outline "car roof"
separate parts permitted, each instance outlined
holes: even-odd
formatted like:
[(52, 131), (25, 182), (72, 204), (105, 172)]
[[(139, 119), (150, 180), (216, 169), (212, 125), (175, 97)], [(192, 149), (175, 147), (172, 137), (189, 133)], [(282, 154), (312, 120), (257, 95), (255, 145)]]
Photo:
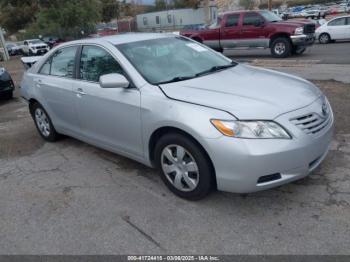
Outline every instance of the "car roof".
[(236, 11), (230, 11), (222, 12), (218, 15), (224, 16), (223, 15), (233, 14), (253, 12), (258, 12), (258, 13), (262, 11), (270, 11), (268, 10), (238, 10)]
[(161, 38), (176, 37), (176, 35), (169, 33), (126, 33), (122, 34), (110, 36), (106, 36), (97, 38), (89, 38), (68, 42), (67, 42), (59, 46), (63, 46), (73, 44), (81, 44), (96, 43), (100, 43), (102, 44), (108, 42), (113, 45), (117, 45), (127, 43), (142, 41), (147, 40), (157, 39)]
[(339, 16), (335, 17), (328, 21), (329, 22), (339, 18), (350, 18), (350, 15), (342, 15), (344, 16)]

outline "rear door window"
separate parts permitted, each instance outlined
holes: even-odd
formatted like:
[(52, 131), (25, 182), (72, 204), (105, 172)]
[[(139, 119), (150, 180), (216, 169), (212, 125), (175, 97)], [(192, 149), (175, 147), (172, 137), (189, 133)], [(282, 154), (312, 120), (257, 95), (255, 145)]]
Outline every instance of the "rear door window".
[(258, 23), (261, 23), (263, 21), (262, 17), (258, 14), (254, 12), (250, 13), (245, 13), (244, 15), (243, 22), (243, 26), (254, 26)]
[(327, 25), (331, 26), (340, 26), (345, 25), (346, 21), (346, 19), (344, 16), (343, 18), (339, 18), (332, 21)]

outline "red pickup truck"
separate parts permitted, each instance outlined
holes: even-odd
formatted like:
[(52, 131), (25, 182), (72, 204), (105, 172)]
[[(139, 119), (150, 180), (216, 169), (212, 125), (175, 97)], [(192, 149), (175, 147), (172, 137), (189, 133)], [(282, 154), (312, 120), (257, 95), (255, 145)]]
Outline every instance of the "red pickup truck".
[(199, 30), (184, 30), (179, 33), (182, 35), (191, 38), (221, 52), (226, 48), (271, 48), (271, 53), (274, 57), (283, 58), (293, 54), (300, 54), (304, 52), (306, 48), (314, 43), (315, 39), (315, 23), (307, 20), (296, 20), (284, 21), (272, 12), (264, 10), (258, 11), (241, 11), (225, 13), (219, 16), (217, 22), (205, 29)]

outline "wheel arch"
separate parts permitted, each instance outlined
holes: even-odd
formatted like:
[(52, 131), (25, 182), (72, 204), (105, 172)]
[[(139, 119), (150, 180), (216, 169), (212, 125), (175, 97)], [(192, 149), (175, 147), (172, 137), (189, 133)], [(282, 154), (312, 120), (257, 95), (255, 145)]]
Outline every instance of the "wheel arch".
[(33, 110), (34, 108), (32, 107), (36, 104), (40, 104), (42, 106), (39, 101), (33, 98), (32, 98), (28, 100), (29, 104), (29, 111), (32, 116), (33, 116), (33, 112), (34, 114)]
[(188, 138), (193, 142), (202, 150), (209, 162), (212, 169), (213, 179), (215, 182), (215, 188), (216, 186), (216, 174), (214, 165), (207, 151), (201, 143), (194, 136), (180, 128), (171, 126), (164, 126), (158, 128), (154, 130), (150, 137), (148, 144), (148, 149), (149, 159), (151, 163), (152, 166), (155, 166), (155, 148), (158, 140), (163, 136), (167, 134), (172, 133), (180, 134)]
[(200, 42), (198, 43), (203, 43), (203, 40), (200, 36), (196, 35), (192, 35), (190, 38), (195, 41)]
[(274, 40), (280, 37), (283, 37), (287, 39), (291, 42), (290, 38), (290, 34), (281, 32), (282, 33), (276, 33), (270, 36), (269, 47), (270, 49), (272, 45), (272, 44)]

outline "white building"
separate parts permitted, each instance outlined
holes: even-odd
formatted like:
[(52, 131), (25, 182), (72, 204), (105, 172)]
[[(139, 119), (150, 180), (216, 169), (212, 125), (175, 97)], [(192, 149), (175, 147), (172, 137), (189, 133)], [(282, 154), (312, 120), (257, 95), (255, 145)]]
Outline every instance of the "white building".
[(161, 11), (148, 13), (140, 14), (136, 16), (137, 29), (140, 31), (158, 31), (177, 30), (189, 25), (195, 25), (211, 23), (217, 19), (217, 7), (211, 5), (207, 8), (201, 7), (197, 9), (178, 9)]

